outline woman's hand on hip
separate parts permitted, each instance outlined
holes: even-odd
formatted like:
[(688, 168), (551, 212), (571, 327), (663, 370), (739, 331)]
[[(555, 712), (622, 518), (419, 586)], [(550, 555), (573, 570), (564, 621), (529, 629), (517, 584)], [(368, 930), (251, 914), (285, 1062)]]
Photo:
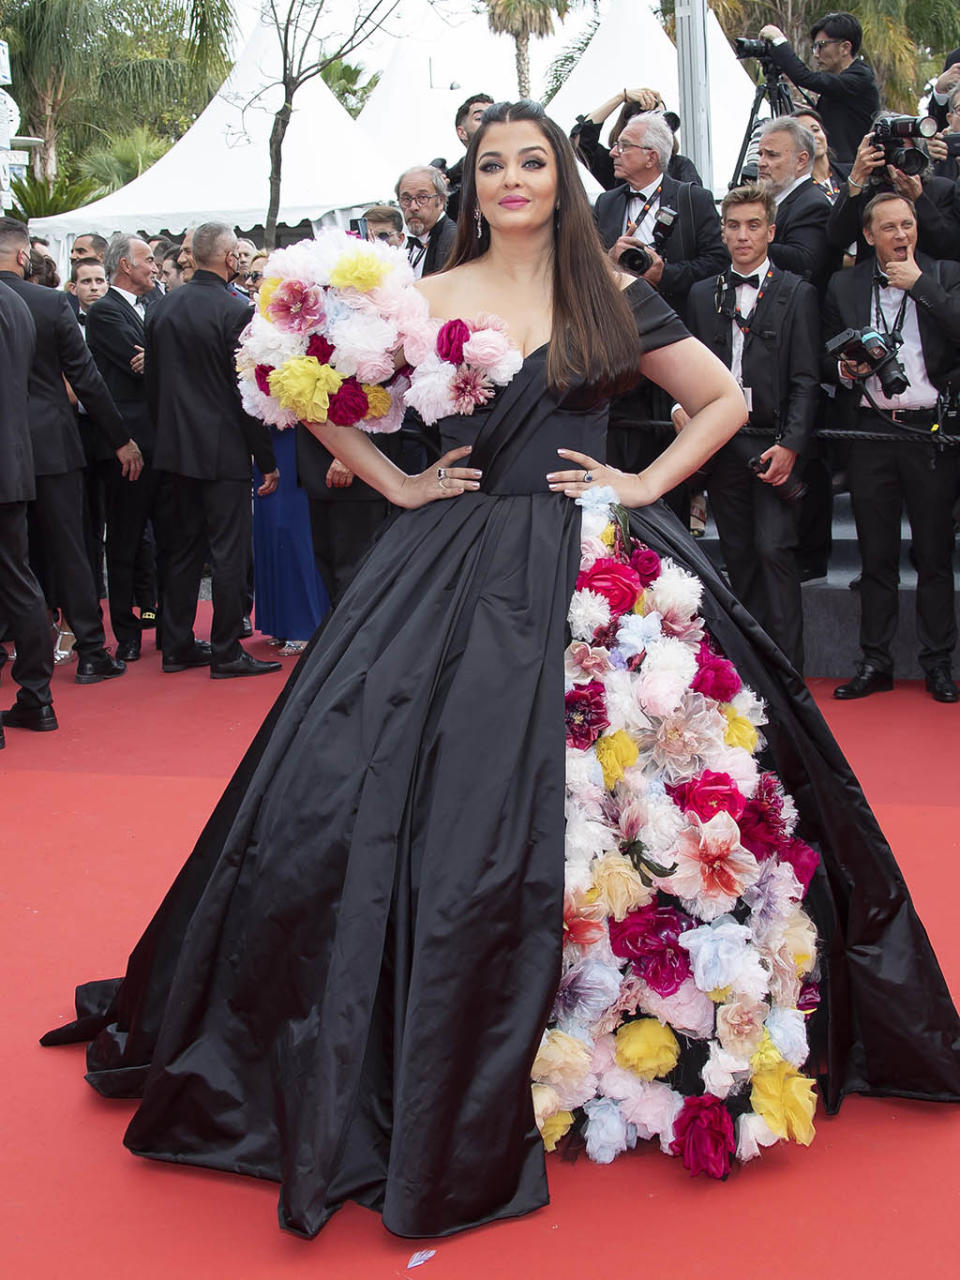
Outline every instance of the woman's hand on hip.
[(462, 446), (447, 453), (436, 463), (418, 475), (405, 477), (395, 504), (409, 510), (437, 500), (453, 498), (466, 492), (478, 490), (482, 472), (476, 469), (453, 466), (456, 461), (464, 459), (472, 450), (472, 446)]
[(620, 503), (628, 507), (638, 507), (648, 505), (660, 496), (645, 479), (643, 474), (626, 473), (602, 463), (583, 453), (565, 449), (558, 449), (559, 456), (574, 465), (576, 469), (548, 473), (547, 480), (551, 491), (561, 493), (570, 498), (577, 498), (590, 489), (608, 486), (614, 490)]

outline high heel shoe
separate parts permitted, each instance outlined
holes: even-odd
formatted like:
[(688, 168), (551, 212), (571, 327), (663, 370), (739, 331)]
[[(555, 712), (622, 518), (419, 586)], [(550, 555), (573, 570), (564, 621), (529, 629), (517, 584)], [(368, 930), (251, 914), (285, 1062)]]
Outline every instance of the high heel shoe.
[(57, 639), (54, 651), (54, 664), (61, 665), (73, 661), (78, 657), (74, 647), (75, 641), (75, 636), (68, 628), (60, 627), (57, 633)]

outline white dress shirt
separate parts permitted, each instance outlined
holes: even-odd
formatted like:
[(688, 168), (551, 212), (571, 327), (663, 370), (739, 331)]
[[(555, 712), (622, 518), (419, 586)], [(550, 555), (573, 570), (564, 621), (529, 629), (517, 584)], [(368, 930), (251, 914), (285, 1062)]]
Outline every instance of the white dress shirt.
[[(662, 175), (658, 175), (648, 186), (639, 190), (639, 194), (628, 197), (623, 229), (623, 234), (626, 234), (627, 227), (640, 213), (644, 206), (662, 182)], [(650, 203), (649, 208), (642, 221), (632, 234), (644, 244), (651, 244), (657, 214), (659, 210), (660, 197), (659, 193)]]
[(419, 279), (422, 278), (427, 250), (429, 243), (430, 233), (428, 232), (416, 238), (420, 241), (422, 248), (417, 248), (413, 247), (413, 253), (409, 255), (409, 259), (415, 278)]
[(777, 208), (785, 198), (805, 183), (812, 181), (812, 174), (806, 174), (797, 178), (778, 195), (774, 198)]
[(109, 287), (116, 292), (137, 312), (142, 321), (144, 319), (146, 308), (143, 298), (113, 284)]
[[(896, 353), (910, 384), (903, 394), (889, 398), (883, 394), (879, 378), (875, 375), (867, 379), (866, 385), (877, 404), (885, 409), (923, 409), (937, 407), (938, 391), (929, 379), (924, 361), (915, 301), (907, 294), (907, 298), (902, 327), (903, 344)], [(879, 290), (879, 298), (886, 326), (881, 321), (877, 313), (876, 294), (874, 294), (871, 306), (871, 318), (880, 333), (884, 334), (893, 328), (904, 296), (904, 291), (886, 285)], [(871, 408), (865, 395), (861, 400), (861, 407)]]
[[(769, 259), (765, 258), (755, 270), (741, 272), (736, 267), (732, 268), (737, 274), (748, 275), (757, 275), (759, 283), (757, 289), (750, 285), (739, 285), (736, 289), (736, 297), (737, 309), (744, 320), (748, 319), (754, 309), (758, 295), (770, 266)], [(742, 389), (742, 362), (745, 339), (745, 335), (734, 318), (731, 322), (732, 329), (731, 372)], [(748, 402), (748, 409), (753, 407)]]

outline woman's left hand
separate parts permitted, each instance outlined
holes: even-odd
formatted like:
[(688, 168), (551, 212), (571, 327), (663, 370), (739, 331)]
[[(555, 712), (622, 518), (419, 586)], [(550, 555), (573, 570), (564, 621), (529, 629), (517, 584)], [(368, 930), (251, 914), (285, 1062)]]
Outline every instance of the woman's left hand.
[(630, 507), (646, 506), (656, 500), (659, 495), (654, 493), (642, 474), (626, 473), (597, 461), (588, 455), (571, 450), (557, 449), (560, 456), (575, 465), (577, 469), (547, 473), (547, 479), (550, 490), (572, 498), (578, 498), (590, 488), (608, 486), (614, 489), (621, 504)]

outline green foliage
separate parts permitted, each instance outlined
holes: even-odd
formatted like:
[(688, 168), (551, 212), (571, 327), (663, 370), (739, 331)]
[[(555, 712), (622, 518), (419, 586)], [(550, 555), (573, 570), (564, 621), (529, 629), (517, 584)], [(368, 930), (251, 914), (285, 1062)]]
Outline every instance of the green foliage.
[(107, 135), (102, 142), (87, 150), (77, 164), (80, 177), (106, 192), (114, 191), (132, 181), (159, 159), (170, 148), (169, 140), (158, 137), (147, 127), (139, 125), (125, 134)]
[(561, 50), (549, 65), (546, 72), (545, 89), (540, 101), (546, 106), (561, 88), (578, 63), (599, 27), (600, 21), (598, 17), (592, 20), (581, 34)]
[(324, 66), (320, 73), (322, 80), (353, 118), (357, 117), (380, 79), (380, 73), (375, 73), (366, 82), (360, 83), (364, 72), (362, 65), (353, 65), (338, 58)]
[(75, 180), (62, 174), (51, 184), (29, 172), (24, 179), (16, 179), (10, 184), (14, 199), (13, 216), (23, 221), (57, 214), (81, 207), (103, 193), (94, 182), (85, 179)]
[(554, 29), (554, 17), (564, 18), (571, 8), (571, 0), (485, 0), (490, 28), (494, 33), (509, 35), (515, 41), (518, 90), (520, 97), (529, 97), (530, 91), (529, 41), (533, 37), (542, 37), (552, 34)]

